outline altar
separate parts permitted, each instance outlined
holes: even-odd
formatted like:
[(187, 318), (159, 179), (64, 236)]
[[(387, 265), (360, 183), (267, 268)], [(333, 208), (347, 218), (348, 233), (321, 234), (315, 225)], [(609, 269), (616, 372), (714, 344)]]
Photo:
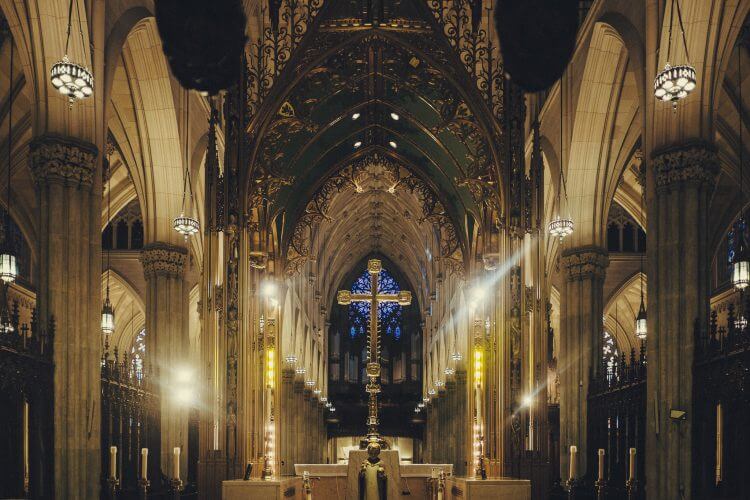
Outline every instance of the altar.
[[(300, 478), (306, 471), (314, 478), (312, 483), (313, 491), (312, 498), (350, 500), (358, 500), (358, 476), (361, 465), (368, 453), (364, 450), (354, 450), (349, 453), (349, 464), (295, 464), (295, 475)], [(453, 464), (421, 464), (399, 463), (398, 458), (398, 452), (394, 450), (382, 450), (380, 456), (388, 478), (387, 487), (389, 499), (398, 499), (405, 498), (418, 499), (429, 498), (428, 493), (429, 489), (428, 482), (430, 478), (438, 475), (442, 471), (448, 476), (452, 475), (453, 469)]]

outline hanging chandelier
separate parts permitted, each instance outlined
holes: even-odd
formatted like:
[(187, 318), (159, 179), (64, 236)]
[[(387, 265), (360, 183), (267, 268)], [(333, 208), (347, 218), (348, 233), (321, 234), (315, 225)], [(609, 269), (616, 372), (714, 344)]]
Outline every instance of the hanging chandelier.
[(558, 214), (549, 224), (549, 231), (552, 236), (557, 237), (562, 241), (566, 237), (572, 234), (574, 230), (574, 224), (572, 218), (560, 217)]
[[(655, 98), (664, 102), (672, 102), (675, 107), (678, 101), (688, 96), (697, 86), (697, 74), (695, 68), (688, 63), (672, 66), (668, 61), (663, 70), (656, 75), (654, 82), (654, 94)], [(684, 30), (679, 2), (678, 0), (672, 0), (670, 12), (667, 58), (669, 60), (671, 53), (673, 18), (676, 9), (686, 59), (689, 60), (688, 50)]]
[(637, 337), (641, 340), (645, 340), (647, 337), (647, 314), (643, 297), (641, 294), (641, 299), (640, 306), (638, 314), (636, 318), (635, 327), (635, 333)]
[[(64, 57), (53, 65), (50, 71), (50, 80), (54, 88), (61, 94), (68, 97), (68, 100), (71, 106), (77, 100), (84, 99), (93, 95), (94, 85), (93, 76), (90, 70), (86, 67), (70, 61), (68, 55), (68, 51), (71, 34), (73, 6), (73, 0), (71, 0), (69, 6), (68, 22), (66, 44)], [(86, 44), (83, 34), (80, 11), (76, 8), (83, 52), (85, 58), (86, 52)]]
[(737, 226), (739, 248), (735, 253), (732, 263), (732, 283), (735, 288), (739, 290), (744, 290), (750, 283), (750, 258), (745, 240), (745, 222), (741, 218)]
[[(640, 259), (640, 305), (638, 314), (635, 323), (635, 331), (636, 337), (643, 341), (647, 338), (648, 329), (647, 326), (647, 314), (644, 299), (644, 283), (643, 260), (643, 251), (639, 248), (641, 250)], [(645, 179), (641, 191), (640, 217), (643, 222), (643, 212), (645, 193)]]
[[(101, 325), (102, 333), (107, 336), (113, 333), (115, 328), (115, 321), (114, 310), (110, 301), (109, 295), (109, 291), (107, 288), (107, 293), (102, 310), (101, 319)], [(109, 275), (109, 269), (108, 272)]]
[[(110, 299), (110, 289), (109, 282), (111, 270), (110, 265), (110, 250), (108, 247), (106, 254), (107, 259), (106, 264), (106, 270), (107, 274), (106, 281), (106, 294), (101, 314), (101, 328), (106, 340), (115, 331), (115, 318), (114, 311)], [(106, 162), (106, 168), (102, 171), (107, 178), (107, 222), (109, 225), (111, 215), (110, 211), (111, 207), (111, 184), (110, 159), (108, 156)]]
[[(741, 212), (739, 220), (735, 227), (737, 235), (737, 243), (738, 247), (732, 259), (732, 273), (731, 278), (733, 286), (740, 291), (744, 290), (750, 283), (750, 256), (748, 253), (747, 245), (745, 236), (746, 232), (746, 223), (743, 209)], [(742, 103), (742, 81), (741, 48), (738, 44), (737, 48), (738, 68), (738, 94), (740, 105), (738, 106), (739, 122), (740, 124), (744, 123), (744, 115)], [(740, 125), (739, 136), (739, 178), (740, 192), (743, 193), (743, 140), (743, 127)]]
[(566, 217), (560, 215), (562, 195), (563, 193), (567, 208), (568, 206), (567, 192), (563, 170), (564, 162), (564, 156), (563, 113), (563, 86), (564, 74), (560, 81), (560, 153), (559, 178), (557, 194), (557, 204), (558, 214), (549, 222), (548, 229), (550, 234), (554, 237), (558, 238), (561, 244), (564, 238), (572, 234), (574, 230), (574, 222), (570, 216)]
[(8, 156), (7, 167), (8, 171), (7, 178), (6, 217), (5, 224), (5, 229), (2, 247), (0, 250), (0, 280), (6, 284), (14, 283), (18, 276), (19, 271), (17, 258), (14, 247), (11, 219), (11, 181), (12, 159), (12, 114), (14, 97), (13, 94), (13, 71), (14, 47), (11, 42), (10, 53), (9, 89), (8, 98), (9, 102), (8, 121)]
[(193, 192), (189, 172), (189, 157), (188, 153), (189, 135), (189, 100), (188, 93), (185, 89), (183, 93), (185, 103), (183, 108), (185, 111), (183, 114), (184, 118), (185, 150), (183, 160), (185, 168), (184, 173), (182, 201), (182, 206), (180, 215), (174, 219), (173, 224), (174, 230), (183, 236), (186, 240), (199, 232), (200, 226), (199, 221), (195, 218), (186, 214), (186, 199), (189, 191), (189, 204), (187, 208), (193, 209)]

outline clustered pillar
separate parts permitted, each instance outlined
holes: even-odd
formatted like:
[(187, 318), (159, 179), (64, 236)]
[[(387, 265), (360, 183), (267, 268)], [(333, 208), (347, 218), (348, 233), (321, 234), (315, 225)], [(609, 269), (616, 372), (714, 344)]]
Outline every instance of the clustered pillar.
[[(157, 242), (145, 246), (142, 251), (141, 260), (147, 285), (146, 302), (146, 333), (147, 352), (156, 354), (147, 361), (161, 389), (161, 472), (168, 474), (172, 467), (173, 449), (180, 446), (180, 476), (185, 480), (187, 471), (188, 415), (189, 401), (178, 400), (174, 391), (177, 384), (186, 382), (177, 379), (187, 376), (197, 377), (197, 373), (191, 373), (187, 362), (189, 344), (187, 323), (189, 302), (188, 290), (184, 278), (186, 264), (188, 256), (186, 248), (166, 243)], [(197, 380), (193, 379), (193, 384), (197, 384)]]
[[(707, 247), (709, 230), (713, 230), (708, 223), (709, 200), (719, 168), (719, 161), (714, 147), (706, 144), (690, 144), (654, 153), (653, 170), (648, 178), (654, 188), (649, 191), (649, 241), (648, 250), (649, 272), (647, 370), (647, 432), (646, 469), (649, 496), (655, 498), (690, 498), (691, 484), (691, 468), (694, 335), (694, 324), (708, 324), (710, 255)], [(684, 419), (674, 419), (669, 415), (672, 409), (686, 412)]]
[(39, 198), (39, 284), (37, 298), (42, 325), (53, 316), (56, 328), (53, 345), (54, 367), (54, 433), (54, 486), (56, 498), (93, 498), (98, 496), (100, 473), (100, 355), (101, 345), (100, 315), (101, 297), (101, 179), (97, 174), (97, 148), (92, 144), (65, 137), (46, 135), (34, 139), (30, 145), (31, 170)]
[(601, 367), (599, 361), (602, 347), (603, 327), (603, 288), (608, 260), (607, 251), (594, 245), (565, 250), (562, 255), (562, 262), (565, 272), (565, 283), (561, 300), (561, 313), (560, 358), (557, 363), (560, 368), (560, 456), (561, 478), (566, 479), (569, 465), (569, 446), (578, 446), (578, 469), (583, 476), (586, 471), (587, 429), (587, 398), (590, 377)]

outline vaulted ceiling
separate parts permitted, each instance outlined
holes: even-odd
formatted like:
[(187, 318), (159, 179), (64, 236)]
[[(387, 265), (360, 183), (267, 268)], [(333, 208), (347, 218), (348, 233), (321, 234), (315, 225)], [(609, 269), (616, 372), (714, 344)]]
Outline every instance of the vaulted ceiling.
[[(252, 120), (251, 177), (271, 176), (282, 181), (268, 209), (275, 218), (283, 249), (289, 248), (287, 259), (292, 272), (309, 257), (326, 258), (326, 269), (346, 269), (372, 251), (387, 255), (413, 276), (426, 275), (426, 262), (434, 257), (462, 260), (467, 243), (481, 214), (484, 193), (470, 182), (480, 179), (497, 187), (496, 152), (492, 139), (496, 126), (487, 105), (425, 2), (386, 2), (379, 12), (369, 12), (355, 2), (327, 2), (295, 52), (281, 56), (282, 65), (295, 71), (283, 71), (274, 78), (273, 86)], [(250, 68), (250, 78), (257, 81), (264, 75), (259, 66)]]

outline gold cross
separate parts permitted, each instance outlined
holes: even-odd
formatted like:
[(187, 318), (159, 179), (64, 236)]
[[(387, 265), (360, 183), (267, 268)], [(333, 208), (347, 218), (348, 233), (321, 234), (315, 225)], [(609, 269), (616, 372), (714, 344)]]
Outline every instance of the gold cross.
[(396, 302), (403, 307), (411, 304), (411, 291), (400, 291), (396, 294), (380, 293), (378, 285), (378, 278), (382, 268), (382, 262), (377, 259), (369, 259), (367, 268), (370, 275), (371, 285), (371, 291), (367, 294), (360, 294), (352, 293), (348, 290), (339, 290), (337, 296), (338, 304), (347, 306), (354, 302), (370, 302), (370, 323), (368, 343), (368, 360), (366, 369), (369, 380), (367, 391), (369, 395), (368, 442), (381, 441), (378, 434), (377, 395), (380, 391), (379, 380), (381, 368), (380, 363), (380, 355), (378, 319), (378, 307), (380, 303), (389, 302)]

